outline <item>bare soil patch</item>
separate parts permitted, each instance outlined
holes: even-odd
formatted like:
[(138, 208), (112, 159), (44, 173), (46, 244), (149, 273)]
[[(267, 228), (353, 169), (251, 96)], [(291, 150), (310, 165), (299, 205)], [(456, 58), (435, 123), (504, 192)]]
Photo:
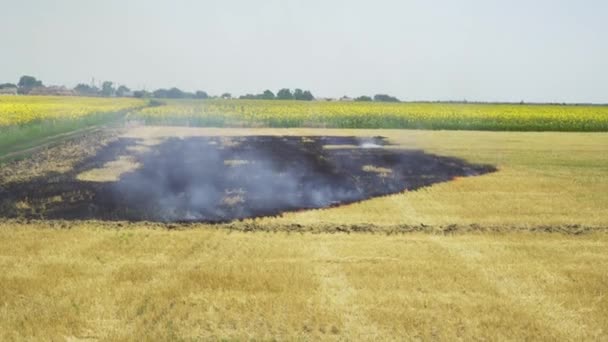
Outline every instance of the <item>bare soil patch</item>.
[[(249, 136), (215, 137), (197, 137), (168, 138), (149, 148), (141, 149), (142, 140), (133, 138), (120, 138), (108, 144), (95, 155), (80, 162), (69, 172), (48, 174), (30, 180), (0, 185), (0, 216), (7, 218), (84, 219), (173, 222), (222, 222), (253, 217), (279, 215), (283, 212), (336, 206), (385, 195), (412, 190), (461, 177), (474, 176), (495, 171), (495, 167), (486, 165), (474, 165), (456, 158), (433, 155), (420, 150), (385, 149), (387, 142), (383, 137), (285, 136)], [(82, 177), (88, 173), (117, 169), (125, 171), (116, 177)], [(135, 167), (111, 168), (117, 160), (124, 160), (126, 155)]]

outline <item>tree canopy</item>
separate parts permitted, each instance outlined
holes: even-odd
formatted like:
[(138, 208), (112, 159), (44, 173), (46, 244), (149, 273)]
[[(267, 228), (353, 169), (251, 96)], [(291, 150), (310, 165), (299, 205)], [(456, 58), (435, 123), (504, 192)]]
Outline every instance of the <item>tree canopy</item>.
[(240, 96), (239, 99), (243, 99), (252, 100), (256, 99), (259, 100), (272, 100), (276, 99), (275, 95), (272, 91), (268, 90), (265, 90), (262, 94), (258, 94), (256, 95), (252, 94), (248, 94)]
[(98, 95), (99, 91), (100, 90), (96, 87), (81, 83), (74, 87), (74, 91), (78, 94), (87, 96)]
[(278, 90), (276, 98), (279, 100), (293, 100), (294, 98), (294, 97), (290, 89), (286, 88), (285, 88)]
[(105, 81), (102, 85), (101, 94), (102, 96), (107, 97), (113, 96), (115, 93), (115, 89), (113, 85), (113, 82), (109, 81)]
[(199, 91), (201, 90), (197, 91), (196, 92), (194, 95), (195, 98), (200, 99), (205, 99), (209, 98), (209, 95), (204, 91)]
[(374, 97), (374, 101), (383, 102), (400, 102), (398, 98), (384, 94), (376, 94)]
[(310, 101), (314, 100), (314, 97), (311, 92), (307, 90), (303, 92), (303, 90), (298, 88), (294, 90), (293, 94), (290, 89), (286, 88), (282, 88), (284, 89), (279, 90), (277, 94), (276, 99), (281, 100), (295, 100)]
[(138, 90), (133, 92), (133, 96), (136, 98), (147, 98), (152, 96), (153, 95), (149, 92), (144, 90)]
[(10, 83), (2, 83), (4, 84), (0, 84), (0, 89), (13, 88), (17, 88), (17, 85)]
[(274, 100), (275, 99), (275, 95), (272, 91), (268, 90), (265, 90), (261, 96), (262, 99), (270, 100)]
[(20, 92), (26, 94), (30, 92), (33, 88), (38, 87), (42, 87), (43, 85), (42, 81), (38, 80), (35, 77), (31, 76), (25, 75), (20, 78), (18, 85)]
[(361, 102), (370, 102), (374, 100), (369, 96), (362, 95), (364, 96), (360, 96), (354, 99), (354, 101)]
[(123, 85), (122, 85), (118, 87), (116, 91), (116, 96), (121, 97), (122, 97), (131, 92), (131, 90), (127, 87)]

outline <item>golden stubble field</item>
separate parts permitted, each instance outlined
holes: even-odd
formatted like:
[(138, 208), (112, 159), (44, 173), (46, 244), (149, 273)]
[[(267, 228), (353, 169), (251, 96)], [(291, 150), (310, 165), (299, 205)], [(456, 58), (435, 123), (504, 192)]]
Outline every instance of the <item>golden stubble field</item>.
[[(455, 156), (471, 162), (497, 165), (496, 173), (439, 184), (418, 191), (388, 196), (337, 208), (290, 213), (282, 217), (251, 220), (227, 226), (194, 225), (169, 227), (159, 224), (6, 220), (0, 223), (0, 340), (199, 340), (203, 339), (354, 340), (602, 340), (608, 338), (608, 302), (606, 291), (608, 280), (608, 189), (606, 184), (608, 133), (513, 133), (376, 130), (257, 129), (237, 130), (145, 127), (128, 130), (124, 135), (141, 138), (145, 147), (166, 136), (263, 134), (292, 135), (382, 135), (399, 145), (391, 148), (422, 148), (437, 154)], [(48, 167), (60, 173), (69, 168), (79, 146), (68, 144), (61, 161), (54, 160), (55, 153), (19, 162), (24, 172), (3, 171), (4, 179), (18, 179), (41, 174)], [(377, 232), (328, 234), (333, 225), (369, 225)], [(428, 225), (427, 233), (394, 234), (393, 225)], [(295, 226), (318, 233), (286, 232), (280, 228)], [(240, 232), (240, 227), (269, 227), (268, 231)], [(436, 227), (457, 226), (450, 235)], [(565, 233), (541, 233), (554, 228)]]
[(69, 230), (53, 229), (42, 223), (27, 225), (2, 225), (0, 231), (0, 340), (207, 340), (211, 339), (346, 340), (600, 340), (608, 338), (608, 302), (606, 295), (608, 260), (608, 235), (601, 233), (574, 236), (555, 233), (527, 233), (438, 235), (417, 233), (399, 235), (262, 232), (243, 233), (211, 228), (180, 231), (152, 229), (144, 224), (126, 229), (113, 229), (93, 223), (78, 224)]

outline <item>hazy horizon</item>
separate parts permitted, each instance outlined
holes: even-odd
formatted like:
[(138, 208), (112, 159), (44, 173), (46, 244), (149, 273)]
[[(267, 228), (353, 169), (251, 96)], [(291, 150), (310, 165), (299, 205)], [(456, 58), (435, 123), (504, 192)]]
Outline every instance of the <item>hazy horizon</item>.
[(597, 0), (577, 1), (537, 1), (532, 4), (525, 1), (462, 1), (457, 4), (449, 1), (266, 1), (121, 1), (87, 2), (73, 0), (12, 2), (1, 0), (0, 21), (4, 22), (2, 62), (0, 66), (0, 82), (16, 83), (22, 74), (35, 76), (47, 84), (72, 85), (109, 80), (136, 89), (179, 88), (186, 91), (204, 90), (211, 94), (231, 93), (236, 95), (288, 88), (310, 89), (316, 97), (360, 96), (386, 93), (407, 101), (462, 100), (475, 101), (608, 103), (608, 47), (606, 43), (608, 3)]

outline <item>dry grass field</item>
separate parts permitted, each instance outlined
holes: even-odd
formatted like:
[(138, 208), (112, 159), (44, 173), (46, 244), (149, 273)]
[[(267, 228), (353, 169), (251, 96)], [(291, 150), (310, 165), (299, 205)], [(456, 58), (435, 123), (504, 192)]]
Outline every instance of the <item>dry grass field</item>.
[[(78, 340), (97, 341), (146, 340), (517, 340), (608, 340), (608, 182), (607, 133), (534, 133), (443, 131), (280, 129), (216, 129), (141, 127), (122, 132), (123, 136), (140, 139), (142, 150), (150, 149), (167, 136), (227, 135), (279, 135), (386, 136), (394, 145), (386, 148), (411, 148), (496, 166), (499, 171), (334, 208), (287, 213), (280, 217), (255, 219), (223, 225), (70, 221), (0, 220), (0, 340)], [(49, 172), (68, 172), (82, 153), (92, 155), (99, 146), (92, 144), (85, 151), (76, 143), (68, 143), (0, 168), (0, 178), (5, 182), (26, 180)], [(108, 180), (132, 169), (122, 156), (116, 156), (117, 163), (87, 176)], [(100, 146), (112, 138), (95, 139)]]
[(145, 224), (118, 230), (94, 223), (80, 223), (69, 229), (49, 229), (48, 224), (0, 226), (0, 340), (150, 340), (328, 340), (604, 340), (608, 338), (608, 301), (606, 287), (608, 280), (608, 235), (604, 233), (570, 236), (554, 233), (532, 233), (441, 235), (415, 233), (402, 235), (358, 234), (243, 233), (211, 228), (177, 231), (151, 228)]

